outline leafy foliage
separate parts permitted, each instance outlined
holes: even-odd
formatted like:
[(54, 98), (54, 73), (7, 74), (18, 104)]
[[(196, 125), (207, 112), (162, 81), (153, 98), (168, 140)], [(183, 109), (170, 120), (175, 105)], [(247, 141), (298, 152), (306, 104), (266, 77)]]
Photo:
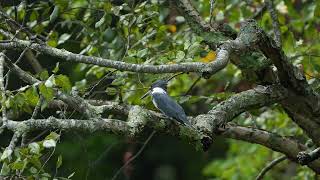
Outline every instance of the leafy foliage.
[[(206, 45), (203, 38), (193, 33), (184, 18), (170, 2), (161, 0), (141, 1), (124, 0), (118, 1), (77, 0), (73, 1), (58, 0), (23, 2), (14, 6), (10, 5), (2, 7), (10, 17), (29, 28), (31, 32), (46, 40), (47, 45), (76, 53), (131, 63), (144, 64), (172, 64), (190, 62), (201, 62), (208, 63), (216, 60), (216, 52)], [(58, 89), (66, 93), (76, 92), (80, 95), (89, 99), (110, 100), (121, 103), (142, 105), (154, 110), (150, 100), (141, 101), (140, 96), (145, 93), (152, 82), (158, 79), (170, 77), (171, 74), (156, 75), (124, 72), (88, 64), (74, 64), (50, 57), (39, 55), (38, 58), (45, 70), (36, 75), (42, 81), (32, 86), (10, 82), (5, 107), (15, 114), (23, 114), (23, 117), (30, 117), (42, 96), (45, 100), (41, 106), (41, 115), (45, 118), (52, 116), (73, 118), (82, 116), (72, 111), (68, 113), (61, 109), (54, 112), (46, 106), (53, 100)], [(44, 140), (31, 142), (27, 146), (15, 148), (13, 152), (3, 149), (1, 156), (2, 169), (1, 175), (17, 174), (32, 179), (69, 179), (73, 176), (78, 179), (88, 176), (96, 176), (97, 179), (112, 175), (121, 165), (122, 160), (136, 149), (131, 140), (125, 144), (120, 140), (108, 135), (96, 135), (85, 138), (81, 135), (66, 134), (66, 142), (60, 143), (60, 136), (52, 131)], [(219, 179), (252, 179), (270, 161), (280, 155), (258, 145), (232, 141), (217, 141), (210, 152), (213, 156), (204, 155), (200, 152), (187, 152), (184, 144), (180, 142), (171, 142), (170, 146), (166, 147), (168, 137), (157, 141), (162, 151), (155, 149), (147, 150), (145, 159), (140, 159), (140, 166), (133, 173), (129, 169), (126, 173), (137, 179), (188, 179), (214, 178)], [(313, 88), (320, 91), (319, 77), (320, 65), (319, 57), (320, 1), (282, 0), (274, 0), (278, 12), (282, 38), (283, 49), (293, 64), (301, 66)], [(200, 75), (193, 73), (180, 75), (171, 81), (168, 89), (170, 93), (186, 110), (189, 115), (196, 115), (207, 112), (212, 107), (236, 92), (243, 91), (255, 85), (245, 80), (246, 76), (234, 65), (230, 65), (210, 79), (200, 79), (192, 90), (185, 94)], [(240, 115), (234, 122), (241, 125), (257, 127), (286, 136), (292, 136), (303, 142), (308, 142), (301, 129), (294, 124), (280, 107), (276, 105), (272, 107), (255, 110)], [(228, 23), (232, 28), (239, 30), (241, 20), (252, 18), (262, 5), (262, 1), (217, 0), (212, 15), (214, 20)], [(309, 169), (302, 167), (297, 168), (289, 161), (272, 169), (266, 179), (294, 178), (299, 179), (311, 179), (312, 173)], [(193, 1), (193, 4), (207, 22), (210, 18), (210, 0)], [(261, 11), (261, 16), (258, 20), (259, 25), (269, 33), (273, 32), (270, 14)], [(113, 152), (117, 157), (104, 157), (101, 142), (108, 144), (119, 144)], [(88, 144), (73, 149), (75, 136)], [(181, 170), (175, 167), (182, 167), (178, 157), (184, 157), (189, 169)], [(153, 168), (144, 175), (143, 166), (149, 165), (153, 162)], [(202, 175), (189, 175), (196, 168)], [(87, 158), (78, 164), (74, 164), (78, 158)], [(294, 166), (294, 173), (284, 174)], [(207, 157), (197, 161), (193, 156)], [(2, 22), (0, 27), (9, 30)], [(107, 174), (93, 173), (98, 170)], [(24, 68), (31, 68), (24, 64), (20, 64)], [(24, 33), (21, 38), (29, 39)], [(55, 157), (56, 147), (59, 155)], [(1, 137), (1, 141), (9, 138)], [(99, 160), (107, 161), (101, 164)], [(64, 167), (66, 162), (70, 167)], [(94, 164), (92, 159), (97, 159)], [(165, 158), (159, 158), (158, 154)]]

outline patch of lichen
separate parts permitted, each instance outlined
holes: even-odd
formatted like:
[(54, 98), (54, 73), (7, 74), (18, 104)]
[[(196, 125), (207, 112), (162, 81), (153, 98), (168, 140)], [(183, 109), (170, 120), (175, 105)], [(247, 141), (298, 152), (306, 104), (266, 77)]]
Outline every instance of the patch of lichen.
[(201, 135), (196, 129), (188, 127), (189, 126), (180, 126), (179, 133), (179, 137), (184, 140), (194, 145), (195, 149), (198, 150), (203, 149), (201, 141), (202, 137)]

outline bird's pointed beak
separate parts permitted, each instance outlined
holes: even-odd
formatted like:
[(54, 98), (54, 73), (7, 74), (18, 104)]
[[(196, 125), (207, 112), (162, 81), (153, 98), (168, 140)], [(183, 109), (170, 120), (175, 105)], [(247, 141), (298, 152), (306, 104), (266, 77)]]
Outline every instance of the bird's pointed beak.
[(151, 91), (149, 90), (148, 92), (144, 94), (141, 98), (141, 100), (148, 96), (149, 95)]

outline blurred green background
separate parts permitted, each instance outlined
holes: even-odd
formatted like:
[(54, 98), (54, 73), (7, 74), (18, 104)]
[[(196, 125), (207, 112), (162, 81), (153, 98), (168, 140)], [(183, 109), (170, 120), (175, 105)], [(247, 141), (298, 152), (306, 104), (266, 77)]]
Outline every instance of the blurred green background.
[[(35, 0), (22, 1), (7, 0), (0, 2), (3, 9), (10, 17), (28, 28), (39, 37), (45, 40), (48, 45), (81, 54), (134, 63), (171, 64), (186, 62), (211, 62), (215, 60), (216, 53), (205, 44), (203, 39), (192, 32), (185, 19), (170, 1), (158, 0), (145, 1), (141, 0), (76, 0), (72, 1), (60, 0), (39, 1)], [(175, 137), (156, 134), (147, 145), (141, 155), (126, 167), (117, 179), (162, 180), (231, 179), (240, 180), (253, 179), (268, 162), (281, 155), (261, 146), (217, 137), (208, 152), (198, 151), (188, 143)], [(41, 148), (39, 152), (29, 156), (28, 164), (24, 172), (26, 177), (49, 179), (55, 178), (88, 179), (111, 179), (118, 169), (141, 148), (146, 137), (135, 140), (103, 133), (63, 132), (57, 131), (57, 145), (54, 149), (41, 147), (42, 140), (48, 136), (50, 131), (29, 133), (27, 140), (37, 142)], [(118, 71), (108, 68), (85, 64), (72, 63), (34, 52), (43, 69), (40, 73), (24, 57), (18, 66), (44, 80), (53, 75), (64, 80), (61, 88), (67, 91), (72, 89), (88, 99), (97, 99), (143, 106), (156, 111), (149, 98), (143, 101), (139, 100), (152, 82), (160, 78), (168, 78), (173, 74), (144, 74)], [(320, 50), (319, 36), (320, 26), (320, 1), (304, 0), (275, 0), (274, 3), (278, 12), (283, 42), (283, 49), (293, 64), (301, 66), (313, 88), (319, 92), (319, 82), (320, 60), (317, 54)], [(248, 77), (235, 66), (231, 64), (209, 79), (199, 79), (199, 74), (193, 73), (179, 75), (169, 83), (169, 92), (184, 108), (188, 115), (194, 116), (208, 111), (216, 104), (236, 93), (253, 87), (258, 84), (254, 77)], [(303, 143), (308, 141), (301, 130), (293, 123), (280, 106), (275, 105), (240, 114), (233, 122), (241, 125), (259, 128), (297, 139)], [(212, 15), (214, 20), (227, 23), (238, 32), (241, 21), (253, 17), (263, 6), (263, 1), (216, 0)], [(29, 119), (39, 98), (39, 93), (33, 86), (24, 91), (14, 91), (26, 85), (12, 74), (7, 87), (12, 92), (8, 99), (8, 108), (17, 114), (17, 120)], [(314, 173), (310, 170), (288, 161), (284, 161), (268, 173), (265, 179), (314, 179)], [(83, 118), (80, 114), (70, 111), (51, 109), (44, 105), (38, 118), (46, 118), (50, 116), (73, 118)], [(191, 2), (207, 22), (210, 18), (210, 0), (199, 0)], [(272, 35), (272, 25), (269, 13), (262, 10), (255, 19), (262, 28)], [(15, 167), (21, 167), (21, 159), (28, 157), (20, 155), (25, 152), (29, 155), (31, 146), (26, 149), (18, 148), (10, 166), (12, 173)], [(0, 138), (1, 147), (6, 148), (12, 135), (6, 131)], [(18, 59), (19, 53), (8, 50), (7, 55), (12, 59)], [(0, 27), (12, 31), (5, 23), (1, 23)], [(106, 115), (106, 117), (125, 119), (117, 116)], [(20, 38), (26, 38), (23, 34)], [(195, 87), (190, 88), (196, 82)]]

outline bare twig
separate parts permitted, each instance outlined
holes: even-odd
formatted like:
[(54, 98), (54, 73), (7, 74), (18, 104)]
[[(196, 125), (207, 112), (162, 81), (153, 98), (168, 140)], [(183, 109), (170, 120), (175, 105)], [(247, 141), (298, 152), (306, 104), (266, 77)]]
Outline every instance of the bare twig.
[(154, 135), (156, 132), (157, 131), (153, 131), (144, 143), (143, 145), (136, 154), (127, 161), (126, 161), (124, 165), (119, 169), (118, 170), (114, 175), (112, 178), (112, 180), (115, 180), (121, 171), (129, 164), (139, 156), (145, 148), (148, 143)]
[(26, 57), (29, 62), (29, 63), (32, 67), (36, 73), (39, 73), (43, 71), (44, 69), (40, 63), (37, 58), (31, 50), (30, 48), (26, 53)]
[(131, 46), (131, 48), (135, 48), (137, 46), (141, 43), (145, 42), (146, 41), (150, 38), (157, 34), (157, 32), (158, 31), (154, 30), (152, 31), (138, 41)]
[[(17, 127), (25, 127), (29, 131), (56, 129), (66, 130), (64, 131), (72, 130), (83, 131), (93, 133), (99, 131), (132, 137), (131, 133), (138, 133), (133, 135), (137, 135), (144, 132), (135, 129), (153, 128), (158, 132), (169, 134), (176, 137), (180, 137), (186, 140), (190, 140), (189, 142), (199, 141), (199, 134), (195, 134), (192, 132), (184, 134), (179, 133), (184, 127), (180, 125), (175, 125), (168, 121), (164, 121), (165, 125), (161, 122), (162, 126), (159, 126), (160, 121), (157, 120), (153, 121), (147, 120), (148, 124), (146, 126), (142, 125), (132, 125), (139, 122), (132, 122), (130, 123), (125, 121), (112, 119), (99, 119), (93, 120), (59, 119), (52, 117), (47, 119), (32, 119), (25, 121), (18, 122), (9, 120), (8, 127), (9, 130), (13, 130)], [(291, 160), (296, 161), (296, 157), (298, 153), (307, 149), (307, 147), (294, 140), (272, 133), (262, 130), (249, 127), (244, 127), (231, 125), (224, 129), (219, 129), (218, 133), (220, 132), (223, 137), (246, 141), (252, 143), (260, 144), (273, 150), (284, 154)], [(316, 172), (320, 172), (320, 160), (315, 160), (307, 165)], [(202, 118), (202, 119), (197, 120), (201, 122), (208, 121), (209, 119)], [(149, 116), (150, 119), (157, 119), (153, 116)]]
[(199, 81), (201, 80), (201, 79), (200, 75), (193, 83), (190, 87), (186, 92), (184, 95), (188, 95)]
[[(41, 94), (40, 97), (36, 106), (35, 107), (31, 117), (31, 119), (35, 119), (37, 116), (41, 108), (42, 103), (43, 103), (44, 98)], [(21, 146), (25, 146), (27, 143), (27, 139), (28, 133), (26, 132), (25, 131), (22, 135), (21, 142)]]
[(21, 136), (21, 142), (20, 146), (23, 147), (26, 145), (27, 139), (27, 134), (28, 136), (27, 132), (24, 132)]
[(307, 53), (301, 53), (303, 54), (299, 54), (288, 58), (291, 60), (304, 56), (313, 57), (320, 57), (320, 55), (318, 54), (313, 54), (309, 53), (311, 54)]
[(276, 44), (277, 42), (278, 47), (281, 47), (282, 45), (281, 37), (281, 33), (278, 17), (277, 13), (274, 7), (273, 0), (266, 0), (265, 3), (271, 16), (272, 22), (275, 38)]
[(34, 109), (33, 113), (31, 117), (31, 119), (35, 119), (37, 116), (39, 112), (44, 99), (44, 98), (41, 94), (37, 104)]
[(281, 162), (287, 159), (287, 157), (285, 156), (280, 156), (280, 157), (276, 159), (271, 162), (265, 167), (264, 167), (256, 178), (256, 180), (262, 180), (265, 174), (275, 166)]
[(213, 20), (213, 13), (215, 2), (215, 0), (210, 0), (210, 22), (209, 20), (210, 24), (211, 24)]
[(184, 74), (183, 71), (182, 73), (178, 73), (170, 77), (166, 80), (168, 82), (177, 76)]
[[(5, 74), (4, 78), (6, 79), (5, 87), (5, 91), (6, 90), (9, 83), (10, 74), (10, 70)], [(21, 60), (24, 55), (28, 49), (29, 48), (25, 48), (22, 53), (21, 53), (19, 57), (14, 64), (18, 64)]]
[(6, 125), (7, 121), (7, 117), (5, 104), (6, 100), (6, 96), (4, 82), (4, 65), (5, 57), (4, 53), (1, 52), (0, 55), (0, 89), (2, 98), (1, 103), (2, 116), (2, 120), (0, 122), (1, 125)]

